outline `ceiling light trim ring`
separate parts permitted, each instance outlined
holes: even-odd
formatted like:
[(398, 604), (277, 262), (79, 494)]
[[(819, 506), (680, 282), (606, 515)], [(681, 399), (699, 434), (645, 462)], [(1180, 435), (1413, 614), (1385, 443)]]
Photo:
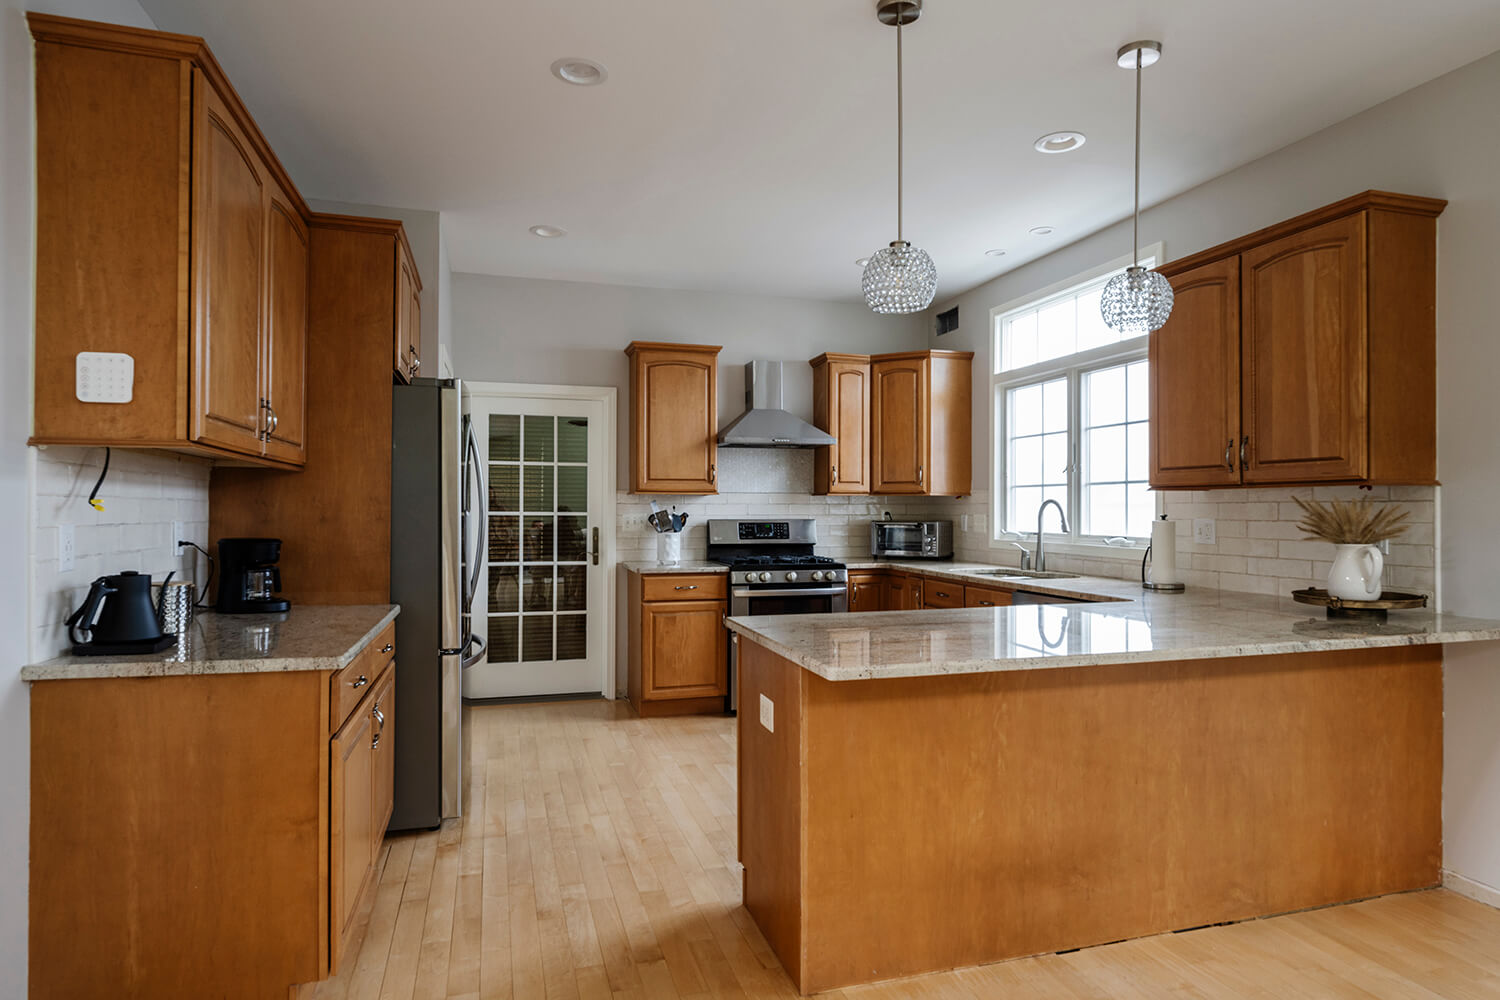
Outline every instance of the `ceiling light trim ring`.
[(553, 61), (550, 67), (551, 74), (566, 83), (577, 86), (596, 86), (606, 81), (609, 75), (607, 68), (597, 61), (581, 57), (564, 57)]

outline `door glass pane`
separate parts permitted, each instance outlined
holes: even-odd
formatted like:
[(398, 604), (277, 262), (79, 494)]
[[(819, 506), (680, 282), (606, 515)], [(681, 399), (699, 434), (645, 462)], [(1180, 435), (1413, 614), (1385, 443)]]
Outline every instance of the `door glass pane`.
[(518, 415), (506, 414), (496, 414), (489, 418), (489, 457), (492, 462), (511, 462), (518, 461), (520, 457), (520, 419)]
[(585, 417), (497, 414), (489, 417), (489, 562), (484, 609), (488, 616), (490, 664), (538, 664), (544, 669), (558, 661), (588, 661), (591, 635), (589, 583), (600, 571), (589, 561), (592, 539), (589, 480), (589, 420)]
[(582, 562), (588, 558), (588, 547), (587, 518), (583, 516), (560, 516), (557, 520), (557, 562)]
[(587, 657), (586, 630), (586, 615), (558, 615), (557, 620), (556, 643), (556, 658), (560, 660), (581, 659)]
[(557, 430), (557, 460), (562, 463), (583, 463), (588, 461), (587, 446), (588, 418), (559, 418)]
[(554, 437), (556, 418), (543, 416), (526, 416), (523, 446), (525, 462), (552, 462), (554, 453)]
[(522, 660), (528, 662), (553, 660), (553, 628), (554, 616), (549, 615), (528, 615), (523, 618), (522, 653)]

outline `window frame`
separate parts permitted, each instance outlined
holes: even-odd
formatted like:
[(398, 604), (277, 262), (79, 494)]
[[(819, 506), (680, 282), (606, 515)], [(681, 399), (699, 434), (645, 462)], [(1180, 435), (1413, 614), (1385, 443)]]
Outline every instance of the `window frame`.
[[(1035, 539), (1036, 531), (1008, 529), (1008, 514), (1010, 417), (1006, 394), (1013, 390), (1062, 378), (1066, 379), (1068, 397), (1068, 439), (1067, 504), (1070, 515), (1068, 532), (1044, 531), (1059, 552), (1073, 549), (1093, 555), (1117, 554), (1117, 558), (1135, 559), (1150, 539), (1130, 535), (1125, 543), (1107, 541), (1128, 536), (1087, 535), (1080, 531), (1083, 494), (1082, 459), (1083, 377), (1088, 373), (1148, 358), (1149, 334), (1003, 372), (997, 371), (1003, 357), (1002, 322), (1010, 317), (1077, 294), (1133, 264), (1134, 257), (1127, 255), (989, 310), (991, 488), (989, 545), (991, 549), (1010, 547), (1018, 537)], [(1165, 260), (1164, 245), (1160, 242), (1141, 249), (1140, 260), (1151, 259), (1153, 267)]]

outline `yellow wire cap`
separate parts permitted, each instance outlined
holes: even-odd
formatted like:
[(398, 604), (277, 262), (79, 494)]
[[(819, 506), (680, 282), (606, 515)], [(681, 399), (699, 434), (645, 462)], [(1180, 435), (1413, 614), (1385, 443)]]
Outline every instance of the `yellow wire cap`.
[(101, 500), (91, 499), (88, 502), (92, 508), (93, 508), (97, 511), (103, 512), (105, 508)]

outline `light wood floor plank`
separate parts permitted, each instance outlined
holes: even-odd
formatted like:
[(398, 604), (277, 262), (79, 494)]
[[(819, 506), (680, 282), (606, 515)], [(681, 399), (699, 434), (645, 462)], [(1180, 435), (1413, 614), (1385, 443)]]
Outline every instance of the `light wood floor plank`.
[[(798, 994), (740, 901), (741, 871), (735, 855), (734, 720), (707, 717), (640, 720), (621, 702), (467, 707), (465, 817), (432, 832), (391, 836), (360, 922), (364, 929), (340, 976), (299, 992), (307, 1000), (700, 1000), (792, 1000)], [(1443, 890), (1435, 890), (843, 990), (821, 995), (824, 1000), (991, 1000), (1500, 1000), (1500, 912)]]

